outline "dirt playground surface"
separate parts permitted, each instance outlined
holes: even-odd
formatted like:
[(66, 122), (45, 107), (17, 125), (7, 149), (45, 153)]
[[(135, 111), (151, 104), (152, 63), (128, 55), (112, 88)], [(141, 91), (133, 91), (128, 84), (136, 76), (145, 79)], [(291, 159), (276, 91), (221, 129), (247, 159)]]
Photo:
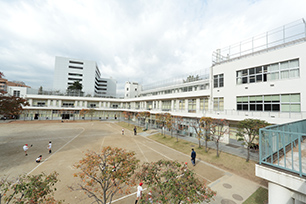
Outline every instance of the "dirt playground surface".
[[(140, 135), (135, 135), (130, 131), (126, 130), (125, 135), (121, 135), (121, 128), (116, 122), (100, 121), (69, 122), (53, 121), (42, 122), (36, 121), (18, 121), (7, 123), (0, 123), (0, 176), (7, 175), (13, 178), (21, 174), (38, 174), (42, 172), (48, 174), (54, 171), (59, 172), (59, 181), (56, 186), (55, 198), (59, 200), (65, 200), (65, 203), (76, 204), (92, 203), (93, 200), (89, 199), (83, 192), (75, 191), (70, 191), (67, 186), (78, 183), (78, 178), (74, 178), (73, 174), (78, 171), (72, 167), (83, 157), (86, 150), (100, 151), (103, 147), (108, 146), (118, 147), (127, 149), (136, 153), (136, 157), (142, 162), (147, 162), (156, 161), (160, 159), (176, 160), (180, 162), (188, 162), (188, 166), (196, 172), (199, 177), (206, 180), (208, 184), (224, 176), (225, 172), (210, 165), (199, 163), (194, 167), (190, 164), (190, 156), (179, 152)], [(134, 203), (136, 197), (135, 193), (128, 195), (116, 195), (112, 202), (117, 204)], [(23, 144), (34, 145), (28, 151), (28, 156), (25, 156), (23, 149)], [(49, 155), (47, 147), (49, 141), (52, 141), (52, 153)], [(35, 160), (41, 154), (43, 159), (42, 163), (37, 164)], [(134, 191), (136, 193), (136, 186)]]

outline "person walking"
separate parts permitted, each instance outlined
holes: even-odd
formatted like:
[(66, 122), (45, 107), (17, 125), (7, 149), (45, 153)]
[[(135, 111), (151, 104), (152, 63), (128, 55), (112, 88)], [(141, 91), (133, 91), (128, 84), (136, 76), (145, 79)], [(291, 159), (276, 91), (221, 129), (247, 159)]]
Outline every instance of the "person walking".
[(195, 165), (196, 153), (192, 147), (191, 157), (191, 161), (193, 165), (194, 167)]
[(142, 196), (143, 187), (142, 189), (143, 182), (142, 184), (142, 182), (138, 184), (140, 185), (137, 187), (137, 197), (135, 203), (136, 204), (137, 204), (138, 200), (140, 200)]
[(124, 135), (124, 129), (122, 129), (122, 135)]
[(52, 150), (51, 152), (52, 143), (53, 142), (49, 141), (48, 147), (47, 147), (49, 151), (49, 154), (51, 154)]
[(134, 135), (138, 134), (137, 133), (137, 129), (135, 125), (134, 130)]

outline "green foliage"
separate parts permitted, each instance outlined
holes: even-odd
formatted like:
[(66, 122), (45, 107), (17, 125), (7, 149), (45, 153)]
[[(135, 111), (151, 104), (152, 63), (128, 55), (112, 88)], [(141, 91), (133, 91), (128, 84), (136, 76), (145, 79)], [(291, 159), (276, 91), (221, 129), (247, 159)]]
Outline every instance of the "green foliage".
[(83, 87), (81, 83), (78, 81), (73, 81), (75, 82), (66, 89), (71, 90), (80, 90), (81, 91)]
[(21, 114), (22, 111), (24, 106), (29, 106), (29, 104), (25, 99), (18, 97), (12, 96), (8, 96), (0, 95), (0, 115), (5, 115), (9, 116), (12, 115), (16, 116), (20, 114)]
[(253, 144), (255, 137), (256, 139), (259, 135), (259, 129), (265, 127), (269, 125), (270, 124), (265, 121), (257, 119), (245, 119), (241, 121), (239, 121), (238, 126), (237, 132), (236, 136), (240, 139), (237, 140), (242, 141), (243, 141), (244, 144), (247, 145), (248, 153), (246, 161), (249, 161), (250, 153), (249, 155), (250, 147), (251, 147), (255, 144)]
[(119, 148), (113, 148), (109, 146), (102, 149), (101, 153), (97, 153), (93, 151), (88, 151), (83, 158), (74, 166), (81, 171), (73, 175), (80, 178), (80, 183), (75, 187), (70, 185), (70, 189), (75, 190), (82, 190), (86, 193), (89, 198), (93, 198), (96, 203), (106, 204), (107, 203), (111, 203), (113, 196), (117, 193), (123, 193), (123, 188), (125, 193), (130, 193), (130, 187), (135, 185), (134, 177), (134, 173), (136, 169), (137, 165), (139, 161), (134, 157), (135, 153), (133, 152), (127, 152), (126, 150)]
[[(152, 199), (153, 203), (194, 203), (205, 202), (209, 203), (210, 201), (216, 193), (214, 192), (201, 181), (197, 178), (195, 173), (187, 168), (187, 165), (183, 165), (176, 161), (170, 161), (160, 160), (156, 162), (146, 163), (143, 164), (141, 170), (137, 174), (137, 178), (142, 181), (152, 195)], [(143, 196), (144, 199), (140, 200), (140, 203), (150, 203), (149, 197), (150, 197), (148, 193), (144, 193)]]
[(200, 79), (199, 75), (193, 76), (194, 75), (190, 75), (185, 79), (187, 80), (183, 80), (183, 83), (186, 83), (200, 80)]
[(14, 181), (10, 181), (6, 178), (3, 178), (0, 183), (1, 196), (5, 198), (3, 199), (8, 203), (13, 202), (11, 203), (22, 204), (27, 203), (32, 204), (43, 203), (52, 204), (61, 203), (64, 201), (56, 201), (54, 198), (54, 192), (56, 189), (54, 186), (58, 181), (57, 177), (58, 173), (54, 172), (48, 175), (43, 173), (36, 175), (24, 175), (20, 176)]

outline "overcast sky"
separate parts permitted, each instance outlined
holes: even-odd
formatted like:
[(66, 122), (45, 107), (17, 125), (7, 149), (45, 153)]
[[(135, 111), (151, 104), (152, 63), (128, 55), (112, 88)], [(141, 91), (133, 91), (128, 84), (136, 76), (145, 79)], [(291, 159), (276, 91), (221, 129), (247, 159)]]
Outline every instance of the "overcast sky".
[(121, 93), (126, 81), (133, 81), (145, 84), (175, 77), (205, 69), (211, 66), (212, 52), (219, 48), (222, 48), (302, 18), (306, 18), (306, 0), (146, 0), (46, 0), (42, 1), (32, 0), (0, 0), (0, 70), (9, 81), (23, 81), (28, 85), (36, 89), (41, 86), (45, 89), (52, 89), (55, 56), (59, 56), (96, 61), (104, 78), (113, 77), (117, 82), (117, 92)]

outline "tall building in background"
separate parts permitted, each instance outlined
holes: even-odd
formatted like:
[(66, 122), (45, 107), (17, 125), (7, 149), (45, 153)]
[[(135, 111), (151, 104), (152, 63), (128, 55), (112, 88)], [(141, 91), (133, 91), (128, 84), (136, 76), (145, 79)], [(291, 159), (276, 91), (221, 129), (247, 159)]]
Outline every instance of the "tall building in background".
[(58, 90), (65, 92), (70, 85), (77, 81), (81, 83), (83, 87), (82, 91), (86, 94), (85, 95), (89, 94), (93, 96), (104, 97), (116, 97), (116, 81), (111, 78), (101, 78), (101, 74), (99, 69), (95, 61), (74, 59), (61, 57), (56, 56), (55, 60), (55, 64), (53, 85), (53, 89)]
[(141, 89), (141, 85), (135, 82), (126, 82), (125, 87), (125, 94), (124, 98), (134, 98), (138, 97), (139, 93), (140, 95)]

